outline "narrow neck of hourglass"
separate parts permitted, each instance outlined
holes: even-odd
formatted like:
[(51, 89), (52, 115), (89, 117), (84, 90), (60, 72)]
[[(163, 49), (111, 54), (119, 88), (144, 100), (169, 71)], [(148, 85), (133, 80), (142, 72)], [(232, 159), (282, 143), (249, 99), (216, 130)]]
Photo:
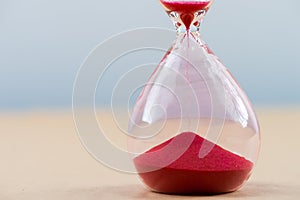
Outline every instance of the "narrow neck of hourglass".
[(200, 26), (203, 19), (206, 13), (206, 10), (197, 10), (199, 11), (191, 12), (180, 12), (172, 11), (168, 12), (169, 16), (171, 19), (175, 27), (178, 34), (192, 33), (196, 33), (199, 34), (200, 32)]
[(178, 33), (197, 32), (201, 31), (200, 30), (200, 25), (204, 16), (209, 9), (213, 1), (214, 0), (159, 0), (171, 19)]

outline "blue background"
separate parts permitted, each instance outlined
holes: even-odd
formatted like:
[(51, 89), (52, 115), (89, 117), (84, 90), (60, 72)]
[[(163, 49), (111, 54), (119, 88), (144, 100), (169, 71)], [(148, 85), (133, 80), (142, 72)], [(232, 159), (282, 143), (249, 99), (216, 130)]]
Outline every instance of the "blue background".
[[(140, 27), (160, 27), (173, 29), (171, 22), (163, 11), (157, 0), (132, 0), (128, 1), (120, 0), (114, 1), (92, 0), (66, 0), (62, 1), (54, 0), (12, 0), (6, 1), (0, 0), (0, 110), (9, 110), (49, 108), (70, 108), (72, 101), (72, 88), (76, 73), (84, 59), (93, 48), (107, 38), (122, 31)], [(213, 50), (234, 75), (247, 93), (254, 104), (258, 106), (300, 105), (300, 22), (299, 1), (291, 0), (240, 1), (234, 0), (215, 0), (214, 4), (205, 19), (202, 26), (202, 33), (205, 40)]]

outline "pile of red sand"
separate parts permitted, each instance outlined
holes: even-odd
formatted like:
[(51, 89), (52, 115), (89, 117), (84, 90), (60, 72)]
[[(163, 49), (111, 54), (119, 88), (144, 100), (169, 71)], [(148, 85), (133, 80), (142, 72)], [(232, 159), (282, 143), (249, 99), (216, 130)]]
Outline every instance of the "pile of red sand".
[[(155, 147), (135, 158), (134, 163), (144, 183), (149, 186), (151, 190), (162, 193), (181, 194), (212, 194), (230, 192), (239, 189), (248, 178), (253, 167), (253, 163), (250, 161), (240, 156), (230, 152), (217, 145), (212, 143), (198, 135), (191, 132), (184, 132), (169, 140)], [(185, 141), (185, 138), (190, 138), (194, 136), (194, 138), (191, 144), (183, 154), (176, 160), (167, 166), (154, 171), (144, 172), (155, 165), (155, 163), (166, 160), (173, 152), (185, 144), (179, 145), (170, 143), (174, 139), (181, 141)], [(207, 144), (212, 145), (212, 150), (203, 158), (199, 158), (199, 152), (204, 141)], [(155, 160), (150, 160), (146, 153), (158, 152)], [(167, 151), (157, 151), (164, 148), (167, 144), (168, 146)]]

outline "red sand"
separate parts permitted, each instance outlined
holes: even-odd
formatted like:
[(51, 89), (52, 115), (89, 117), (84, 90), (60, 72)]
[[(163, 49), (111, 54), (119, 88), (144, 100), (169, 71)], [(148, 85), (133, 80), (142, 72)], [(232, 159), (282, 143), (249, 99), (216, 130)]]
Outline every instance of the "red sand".
[(167, 10), (169, 12), (173, 11), (178, 12), (182, 21), (186, 27), (186, 29), (189, 29), (192, 22), (194, 18), (194, 13), (200, 10), (203, 10), (207, 8), (207, 7), (210, 3), (210, 1), (201, 1), (203, 2), (195, 1), (186, 1), (188, 2), (182, 1), (169, 1), (161, 0), (161, 2)]
[[(191, 132), (185, 132), (175, 137), (181, 141), (188, 137), (195, 136), (192, 143), (188, 148), (176, 161), (165, 167), (151, 172), (139, 173), (140, 176), (146, 185), (147, 185), (154, 191), (163, 193), (180, 194), (213, 194), (229, 192), (239, 189), (249, 176), (253, 167), (253, 163), (240, 156), (230, 152), (217, 145), (214, 145), (211, 151), (203, 158), (199, 158), (199, 153), (202, 143), (205, 141), (212, 144), (203, 138)], [(171, 147), (168, 151), (162, 151), (158, 153), (156, 162), (165, 160), (172, 153), (172, 149), (177, 151), (180, 146), (172, 144), (170, 144), (173, 138), (151, 149), (145, 153), (135, 158), (134, 163), (138, 171), (139, 172), (143, 172), (154, 164), (151, 160), (147, 159), (147, 153), (156, 151), (168, 145)]]

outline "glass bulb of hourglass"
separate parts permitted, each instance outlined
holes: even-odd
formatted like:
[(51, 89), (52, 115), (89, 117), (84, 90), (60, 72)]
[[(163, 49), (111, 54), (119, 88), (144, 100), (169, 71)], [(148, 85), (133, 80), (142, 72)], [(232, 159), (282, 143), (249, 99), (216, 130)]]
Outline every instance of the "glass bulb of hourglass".
[(176, 39), (147, 82), (135, 104), (129, 125), (129, 133), (134, 138), (139, 138), (139, 140), (128, 140), (129, 151), (133, 153), (133, 161), (141, 179), (149, 189), (158, 192), (174, 194), (214, 194), (234, 191), (240, 188), (250, 176), (258, 156), (260, 144), (259, 126), (252, 106), (247, 96), (227, 69), (212, 52), (201, 38), (199, 30), (201, 21), (211, 5), (213, 1), (203, 0), (159, 0), (163, 6), (173, 22), (177, 31)]

